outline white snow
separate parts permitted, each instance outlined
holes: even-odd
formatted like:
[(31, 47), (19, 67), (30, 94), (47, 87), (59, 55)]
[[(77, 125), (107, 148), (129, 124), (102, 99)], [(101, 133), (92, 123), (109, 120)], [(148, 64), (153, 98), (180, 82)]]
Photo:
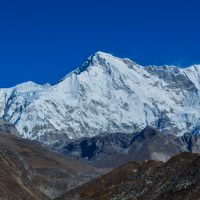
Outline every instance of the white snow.
[(27, 82), (8, 89), (0, 89), (0, 117), (2, 117), (15, 125), (22, 136), (26, 138), (35, 139), (43, 141), (42, 137), (47, 136), (45, 143), (53, 142), (52, 134), (63, 134), (70, 138), (79, 138), (85, 136), (93, 136), (105, 132), (123, 132), (127, 133), (143, 129), (147, 124), (159, 128), (165, 133), (170, 133), (176, 135), (181, 135), (187, 131), (194, 132), (198, 132), (200, 125), (200, 65), (196, 65), (183, 69), (173, 66), (162, 66), (158, 67), (154, 66), (143, 67), (128, 59), (122, 59), (102, 52), (98, 52), (90, 57), (85, 65), (65, 76), (59, 83), (54, 86), (48, 85), (41, 85), (31, 82)]

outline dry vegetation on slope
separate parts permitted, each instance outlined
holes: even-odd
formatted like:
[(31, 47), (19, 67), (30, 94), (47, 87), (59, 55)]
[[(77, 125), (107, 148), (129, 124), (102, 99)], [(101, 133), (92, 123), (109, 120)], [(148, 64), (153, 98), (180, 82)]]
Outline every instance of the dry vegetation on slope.
[(200, 195), (200, 155), (198, 154), (186, 153), (182, 153), (172, 158), (168, 162), (164, 163), (159, 161), (146, 161), (130, 162), (114, 170), (91, 182), (72, 190), (58, 199), (67, 200), (73, 199), (74, 200), (108, 200), (112, 199), (119, 200), (123, 199), (144, 200), (158, 200), (162, 199), (169, 200), (187, 200), (194, 200), (199, 199)]
[(86, 182), (92, 178), (100, 174), (101, 172), (92, 167), (87, 164), (65, 156), (60, 156), (53, 152), (41, 146), (38, 142), (32, 141), (27, 140), (8, 135), (1, 131), (0, 136), (0, 199), (8, 200), (30, 200), (47, 199), (54, 198), (72, 188), (78, 185)]

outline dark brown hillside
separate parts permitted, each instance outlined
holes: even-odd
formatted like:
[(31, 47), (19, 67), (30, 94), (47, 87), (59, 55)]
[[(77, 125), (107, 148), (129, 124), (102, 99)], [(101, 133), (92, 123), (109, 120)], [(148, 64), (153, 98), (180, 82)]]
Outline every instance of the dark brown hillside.
[(83, 162), (78, 161), (72, 158), (65, 156), (60, 156), (53, 152), (43, 147), (37, 142), (23, 139), (13, 136), (9, 135), (2, 131), (0, 131), (0, 199), (19, 200), (30, 200), (34, 199), (39, 200), (54, 198), (59, 195), (76, 186), (85, 182), (98, 175), (103, 172), (98, 171), (94, 168)]
[(67, 200), (74, 199), (89, 200), (108, 200), (112, 199), (119, 200), (123, 199), (146, 200), (161, 200), (159, 199), (168, 200), (187, 200), (196, 200), (200, 198), (200, 154), (182, 153), (172, 158), (168, 162), (164, 163), (159, 161), (146, 161), (130, 162), (114, 170), (91, 182), (72, 190), (63, 196), (57, 199)]

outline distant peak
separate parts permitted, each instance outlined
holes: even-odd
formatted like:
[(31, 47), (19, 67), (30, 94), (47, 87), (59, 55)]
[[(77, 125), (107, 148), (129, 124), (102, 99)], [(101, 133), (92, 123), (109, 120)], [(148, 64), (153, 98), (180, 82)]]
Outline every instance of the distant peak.
[(103, 52), (101, 51), (98, 51), (92, 55), (95, 56), (110, 56), (115, 57), (110, 53)]
[(23, 92), (28, 91), (29, 91), (37, 89), (40, 89), (42, 86), (31, 81), (26, 81), (28, 82), (25, 82), (21, 84), (16, 85), (14, 88), (15, 89), (18, 91), (25, 91)]
[(115, 57), (111, 54), (100, 51), (97, 51), (97, 52), (88, 57), (88, 59), (78, 68), (73, 72), (78, 75), (79, 74), (84, 71), (87, 70), (87, 69), (89, 66), (100, 65), (98, 64), (102, 65), (106, 62), (107, 58), (112, 57), (117, 58), (115, 59), (120, 59), (116, 57)]
[(101, 67), (107, 66), (108, 62), (110, 64), (116, 64), (118, 62), (123, 62), (128, 65), (134, 65), (132, 64), (139, 66), (137, 63), (127, 58), (123, 58), (117, 57), (113, 55), (110, 53), (106, 53), (101, 51), (97, 51), (87, 58), (87, 59), (81, 66), (69, 73), (63, 78), (58, 82), (61, 82), (67, 78), (68, 77), (72, 75), (70, 74), (74, 74), (78, 75), (85, 71), (91, 66), (103, 66)]
[(194, 70), (199, 71), (200, 69), (200, 64), (196, 64), (189, 66), (183, 69), (188, 70)]
[(22, 88), (20, 87), (28, 87), (32, 86), (30, 87), (34, 86), (38, 86), (39, 85), (31, 81), (27, 81), (27, 82), (22, 83), (15, 86), (15, 87), (19, 88), (18, 87)]
[(113, 54), (100, 51), (97, 51), (97, 52), (90, 56), (89, 59), (96, 58), (108, 59), (111, 58), (119, 60), (128, 60), (132, 62), (133, 62), (133, 61), (127, 58), (123, 58), (115, 56)]
[(93, 66), (99, 64), (103, 64), (108, 59), (106, 58), (112, 57), (117, 59), (121, 59), (116, 57), (115, 57), (111, 54), (100, 51), (98, 51), (94, 53), (87, 58), (87, 59), (81, 66), (69, 73), (58, 82), (61, 82), (67, 78), (68, 77), (72, 75), (70, 74), (74, 74), (78, 75), (87, 70), (89, 66)]

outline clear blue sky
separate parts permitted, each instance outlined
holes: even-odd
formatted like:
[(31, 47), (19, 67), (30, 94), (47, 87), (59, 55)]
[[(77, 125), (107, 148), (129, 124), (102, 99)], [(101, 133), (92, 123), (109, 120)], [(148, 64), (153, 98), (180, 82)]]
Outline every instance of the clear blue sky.
[(200, 62), (200, 1), (196, 0), (107, 0), (35, 0), (0, 0), (0, 68), (1, 70), (0, 87), (8, 87), (18, 83), (30, 80), (40, 83), (50, 82), (51, 84), (55, 83), (67, 73), (78, 66), (91, 54), (99, 50), (111, 53), (120, 57), (128, 57), (143, 65), (154, 64), (158, 65), (167, 64), (174, 64), (184, 66)]

